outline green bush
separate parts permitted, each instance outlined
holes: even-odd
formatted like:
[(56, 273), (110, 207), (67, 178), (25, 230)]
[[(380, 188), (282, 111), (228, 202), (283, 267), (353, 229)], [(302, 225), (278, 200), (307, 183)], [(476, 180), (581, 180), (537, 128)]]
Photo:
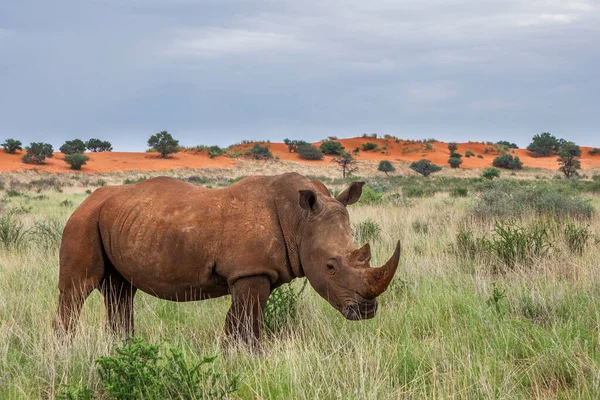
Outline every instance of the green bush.
[(371, 242), (378, 240), (380, 236), (381, 232), (381, 227), (374, 220), (370, 219), (366, 219), (353, 225), (352, 229), (352, 233), (354, 238), (356, 242), (362, 245)]
[(395, 172), (396, 169), (395, 168), (390, 161), (386, 160), (381, 160), (378, 167), (378, 171), (383, 172), (387, 175), (385, 176), (387, 176), (389, 172)]
[(518, 149), (518, 146), (514, 143), (513, 143), (506, 141), (499, 141), (495, 143), (497, 144), (495, 145), (502, 146), (503, 146), (510, 149)]
[(600, 148), (595, 148), (591, 150), (590, 149), (588, 153), (593, 156), (596, 155), (600, 154)]
[(415, 220), (414, 222), (413, 220), (412, 226), (413, 230), (417, 233), (424, 234), (429, 232), (429, 226), (427, 222), (424, 222), (419, 220)]
[(340, 142), (332, 141), (326, 141), (321, 144), (320, 148), (323, 153), (327, 155), (333, 155), (340, 156), (344, 154), (344, 149), (345, 149)]
[(65, 224), (55, 219), (46, 219), (48, 220), (36, 221), (36, 222), (32, 231), (31, 232), (35, 242), (47, 249), (59, 249)]
[(224, 154), (225, 152), (225, 150), (216, 145), (215, 145), (207, 148), (207, 153), (209, 157), (209, 158), (214, 159), (212, 158), (218, 157)]
[(5, 186), (4, 182), (2, 181), (0, 181), (0, 190), (4, 190)]
[(555, 153), (561, 145), (563, 141), (562, 139), (558, 139), (554, 136), (547, 132), (542, 133), (542, 134), (534, 136), (531, 144), (526, 148), (531, 152), (537, 157), (544, 157), (549, 156)]
[(173, 138), (171, 134), (166, 131), (162, 131), (153, 135), (149, 138), (147, 143), (150, 148), (160, 153), (161, 158), (166, 158), (169, 154), (173, 154), (179, 152), (179, 141)]
[(269, 297), (264, 312), (264, 326), (269, 333), (274, 334), (293, 327), (298, 321), (298, 317), (299, 301), (307, 283), (305, 278), (302, 287), (297, 291), (293, 288), (292, 284), (285, 284), (275, 289)]
[(475, 156), (475, 155), (472, 151), (468, 150), (465, 153), (465, 157), (467, 157), (467, 158)]
[(577, 171), (581, 168), (580, 159), (581, 154), (581, 150), (579, 146), (572, 142), (564, 142), (560, 148), (557, 153), (559, 157), (558, 160), (560, 166), (559, 170), (564, 173), (567, 178), (570, 178), (579, 174)]
[(538, 259), (547, 255), (551, 247), (549, 231), (543, 223), (535, 223), (527, 227), (518, 226), (514, 221), (504, 223), (497, 222), (494, 229), (495, 236), (490, 240), (489, 245), (490, 250), (506, 268), (513, 269), (518, 265), (531, 265)]
[(112, 151), (112, 146), (110, 142), (101, 140), (96, 138), (93, 138), (84, 143), (87, 149), (88, 150), (92, 152), (103, 152), (108, 151), (108, 152)]
[(4, 143), (2, 145), (4, 149), (5, 153), (12, 154), (13, 154), (18, 150), (22, 150), (22, 144), (20, 141), (13, 139), (6, 139)]
[(517, 182), (505, 180), (496, 181), (488, 182), (489, 186), (483, 189), (479, 198), (472, 211), (475, 216), (482, 218), (498, 217), (503, 218), (520, 216), (528, 214), (535, 214), (541, 216), (550, 216), (556, 218), (563, 218), (568, 217), (589, 219), (594, 214), (594, 209), (589, 200), (570, 190), (554, 186), (541, 182), (520, 187)]
[(486, 168), (486, 169), (482, 171), (482, 178), (488, 179), (489, 180), (493, 180), (494, 178), (498, 178), (500, 175), (500, 170), (496, 168)]
[(286, 144), (290, 153), (293, 152), (297, 152), (297, 151), (300, 146), (307, 145), (311, 145), (307, 142), (302, 140), (291, 140), (287, 138), (283, 140), (285, 145)]
[(367, 142), (362, 145), (362, 150), (365, 151), (369, 151), (377, 149), (378, 145), (375, 143), (371, 142)]
[(6, 212), (0, 215), (0, 246), (7, 249), (12, 248), (20, 248), (25, 244), (27, 237), (28, 231), (24, 226), (22, 222), (13, 217), (12, 213)]
[(468, 189), (464, 187), (460, 186), (456, 186), (458, 187), (453, 188), (449, 195), (452, 197), (467, 197), (468, 195)]
[(440, 171), (443, 168), (439, 166), (426, 159), (421, 160), (416, 162), (412, 162), (409, 167), (416, 172), (426, 177), (427, 177), (433, 173)]
[(479, 154), (478, 156), (477, 154), (477, 158), (483, 159), (484, 158), (483, 155)]
[(458, 144), (455, 142), (451, 142), (448, 144), (448, 148), (449, 150), (451, 155), (457, 151), (458, 149)]
[(86, 145), (85, 144), (82, 140), (78, 139), (73, 139), (75, 140), (66, 141), (59, 149), (61, 152), (68, 155), (80, 153), (84, 153), (86, 149)]
[(53, 147), (51, 144), (38, 142), (31, 142), (30, 146), (26, 147), (26, 154), (23, 155), (22, 158), (23, 163), (30, 164), (45, 164), (45, 157), (52, 158), (53, 156)]
[(383, 200), (383, 194), (376, 190), (368, 186), (364, 186), (366, 187), (363, 187), (362, 194), (359, 200), (360, 205), (361, 204), (378, 204), (382, 202)]
[(100, 377), (105, 394), (110, 398), (121, 400), (152, 399), (197, 399), (201, 398), (220, 399), (234, 392), (238, 389), (239, 380), (237, 376), (229, 379), (211, 367), (216, 357), (205, 357), (198, 363), (194, 365), (189, 365), (180, 351), (173, 349), (161, 353), (158, 346), (150, 344), (139, 338), (132, 338), (124, 346), (116, 348), (113, 355), (99, 357), (96, 361), (98, 367), (97, 371)]
[(435, 195), (436, 191), (434, 188), (421, 186), (410, 185), (408, 186), (404, 186), (402, 189), (403, 196), (409, 198), (431, 197)]
[(323, 159), (323, 152), (318, 148), (307, 143), (301, 145), (297, 147), (296, 151), (300, 157), (300, 158), (308, 160), (319, 160)]
[(454, 157), (452, 157), (449, 158), (448, 163), (450, 164), (451, 168), (459, 168), (463, 161), (461, 158), (452, 156)]
[(260, 160), (272, 159), (273, 155), (269, 150), (268, 146), (262, 146), (259, 144), (255, 144), (253, 148), (249, 150), (248, 154), (255, 159)]
[(585, 249), (588, 245), (592, 238), (592, 234), (590, 231), (589, 226), (580, 226), (569, 220), (565, 226), (563, 232), (565, 241), (570, 251), (577, 254), (581, 255)]
[(65, 162), (71, 166), (69, 167), (73, 170), (80, 170), (83, 165), (85, 165), (90, 158), (87, 156), (83, 154), (77, 153), (73, 154), (65, 155), (64, 160)]
[(513, 157), (511, 154), (504, 154), (495, 158), (493, 161), (493, 166), (499, 168), (510, 169), (514, 170), (521, 169), (523, 165), (518, 156)]

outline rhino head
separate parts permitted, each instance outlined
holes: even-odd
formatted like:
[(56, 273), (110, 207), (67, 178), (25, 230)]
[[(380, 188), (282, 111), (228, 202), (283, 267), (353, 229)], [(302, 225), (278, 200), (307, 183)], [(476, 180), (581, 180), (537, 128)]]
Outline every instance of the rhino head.
[(368, 319), (374, 317), (377, 309), (377, 297), (386, 290), (396, 271), (400, 255), (400, 246), (399, 241), (394, 253), (386, 264), (378, 268), (370, 268), (371, 251), (369, 243), (358, 249), (352, 238), (349, 216), (346, 206), (354, 203), (360, 199), (364, 182), (354, 182), (350, 187), (334, 198), (319, 191), (301, 190), (299, 199), (300, 205), (307, 213), (301, 235), (300, 260), (305, 274), (312, 287), (335, 308), (350, 320)]

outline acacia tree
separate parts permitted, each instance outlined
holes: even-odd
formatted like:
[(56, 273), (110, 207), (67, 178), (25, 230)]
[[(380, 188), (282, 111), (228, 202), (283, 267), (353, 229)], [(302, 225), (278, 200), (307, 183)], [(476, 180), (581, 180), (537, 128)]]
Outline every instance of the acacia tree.
[(563, 144), (558, 151), (558, 161), (560, 165), (560, 171), (564, 173), (567, 178), (572, 178), (570, 177), (575, 176), (579, 173), (577, 171), (581, 168), (580, 159), (581, 154), (581, 150), (579, 146), (572, 142), (568, 142)]
[(27, 153), (23, 155), (22, 158), (23, 163), (30, 164), (45, 164), (45, 157), (52, 158), (53, 156), (53, 147), (51, 144), (38, 142), (33, 142), (25, 148)]
[(85, 144), (86, 148), (90, 151), (95, 152), (101, 152), (108, 151), (108, 152), (112, 151), (112, 146), (110, 142), (101, 140), (96, 138), (92, 138), (85, 142)]
[(389, 171), (390, 172), (394, 172), (395, 170), (395, 168), (390, 161), (386, 160), (382, 160), (379, 164), (378, 169), (378, 171), (383, 172), (388, 176)]
[(450, 152), (451, 156), (456, 152), (458, 148), (458, 144), (455, 142), (451, 142), (448, 144), (448, 148)]
[(61, 152), (68, 155), (73, 154), (81, 154), (85, 152), (86, 146), (85, 144), (82, 140), (78, 139), (74, 139), (72, 140), (66, 141), (59, 149)]
[(6, 139), (4, 143), (2, 145), (4, 149), (5, 153), (11, 154), (15, 154), (16, 150), (22, 150), (22, 145), (21, 141), (17, 140), (10, 138), (12, 139)]
[(151, 136), (148, 141), (148, 146), (154, 149), (159, 152), (162, 158), (166, 158), (170, 154), (179, 152), (179, 144), (178, 140), (174, 139), (171, 134), (166, 131), (162, 131)]
[(415, 162), (411, 163), (410, 168), (416, 172), (426, 177), (433, 173), (440, 171), (443, 168), (431, 162), (432, 161), (425, 159)]
[(345, 178), (358, 170), (357, 162), (351, 154), (346, 151), (339, 156), (332, 159), (332, 162), (336, 163), (342, 170), (343, 178)]

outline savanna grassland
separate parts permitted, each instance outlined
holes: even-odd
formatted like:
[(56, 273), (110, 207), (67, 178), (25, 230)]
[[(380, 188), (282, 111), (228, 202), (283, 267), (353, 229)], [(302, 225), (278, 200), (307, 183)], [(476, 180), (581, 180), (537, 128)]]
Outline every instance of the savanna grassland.
[[(223, 322), (230, 303), (229, 297), (192, 303), (171, 303), (140, 293), (135, 298), (136, 336), (144, 341), (129, 342), (124, 353), (141, 362), (128, 364), (123, 358), (102, 359), (123, 353), (124, 341), (105, 332), (105, 308), (99, 291), (94, 292), (84, 306), (78, 331), (71, 343), (56, 340), (52, 327), (57, 301), (58, 251), (62, 229), (70, 214), (97, 186), (135, 182), (152, 174), (75, 175), (45, 176), (17, 173), (0, 175), (0, 365), (0, 399), (69, 398), (108, 398), (118, 385), (128, 388), (120, 398), (175, 398), (220, 397), (252, 399), (413, 398), (597, 398), (600, 391), (600, 182), (591, 178), (566, 181), (537, 170), (485, 181), (471, 171), (462, 175), (443, 174), (439, 177), (369, 176), (362, 200), (349, 208), (357, 245), (369, 241), (373, 250), (372, 266), (386, 262), (399, 238), (403, 248), (400, 267), (388, 291), (380, 297), (380, 308), (375, 319), (358, 322), (347, 321), (308, 286), (302, 291), (303, 279), (279, 290), (269, 308), (269, 328), (261, 352), (252, 352), (242, 346), (223, 347)], [(249, 171), (205, 170), (167, 173), (195, 184), (215, 188), (227, 186)], [(334, 193), (348, 183), (333, 177), (336, 170), (324, 169), (321, 178)], [(143, 386), (179, 385), (180, 391), (144, 391)], [(124, 383), (114, 379), (114, 370), (129, 374), (132, 380)], [(154, 365), (155, 350), (157, 344), (162, 359)], [(199, 374), (192, 369), (204, 359)], [(321, 170), (311, 170), (306, 173), (319, 176)]]

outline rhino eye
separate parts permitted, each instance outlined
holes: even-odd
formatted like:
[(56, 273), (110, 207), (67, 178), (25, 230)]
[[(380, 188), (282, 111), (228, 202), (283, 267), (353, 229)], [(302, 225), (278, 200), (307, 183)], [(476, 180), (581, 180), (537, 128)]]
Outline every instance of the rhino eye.
[(334, 265), (333, 265), (331, 263), (327, 264), (328, 271), (329, 269), (330, 271), (335, 269)]

